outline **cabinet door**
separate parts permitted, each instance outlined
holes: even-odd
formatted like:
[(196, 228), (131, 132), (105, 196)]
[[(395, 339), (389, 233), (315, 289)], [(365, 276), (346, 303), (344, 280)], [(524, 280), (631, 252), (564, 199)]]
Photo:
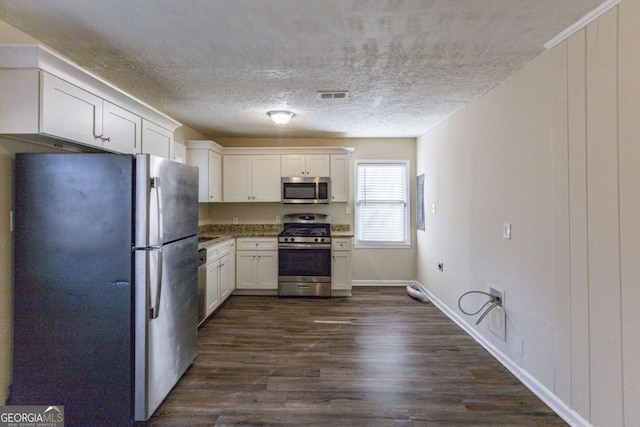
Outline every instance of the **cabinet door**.
[(352, 286), (352, 274), (351, 257), (352, 255), (350, 251), (338, 252), (333, 251), (332, 256), (331, 288), (337, 290), (351, 290)]
[(251, 187), (251, 156), (243, 155), (229, 155), (223, 157), (223, 200), (226, 202), (248, 202), (252, 200)]
[(220, 265), (219, 269), (220, 273), (220, 302), (222, 302), (229, 296), (231, 291), (230, 280), (230, 255), (228, 254), (220, 259)]
[(207, 263), (207, 278), (206, 301), (206, 316), (208, 316), (216, 309), (220, 302), (220, 287), (219, 272), (220, 262), (218, 260)]
[(306, 176), (313, 177), (330, 177), (330, 155), (306, 155)]
[(222, 202), (222, 156), (214, 151), (208, 150), (208, 202)]
[(43, 133), (84, 144), (93, 146), (102, 147), (103, 125), (102, 121), (103, 113), (103, 100), (99, 97), (78, 87), (42, 71), (41, 76), (41, 107), (40, 128)]
[(278, 289), (278, 263), (277, 261), (278, 251), (257, 251), (256, 276), (257, 288), (262, 289)]
[(252, 251), (238, 251), (236, 258), (236, 289), (255, 289), (256, 287), (255, 280), (256, 282), (255, 276), (256, 252)]
[(235, 241), (232, 241), (230, 247), (230, 251), (229, 255), (230, 257), (229, 268), (229, 282), (230, 294), (236, 287), (236, 246)]
[(281, 155), (254, 155), (252, 159), (252, 201), (259, 202), (281, 202), (280, 176), (281, 170), (280, 159)]
[(171, 148), (173, 141), (173, 134), (168, 130), (150, 121), (143, 119), (142, 126), (142, 153), (154, 155), (168, 159), (171, 159)]
[(120, 153), (136, 154), (141, 152), (142, 122), (142, 118), (109, 102), (104, 101), (103, 106), (103, 148), (112, 151)]
[(281, 177), (300, 177), (306, 175), (305, 159), (305, 155), (282, 155), (281, 158), (282, 163), (281, 166)]
[(349, 202), (349, 155), (331, 155), (331, 188), (332, 202)]

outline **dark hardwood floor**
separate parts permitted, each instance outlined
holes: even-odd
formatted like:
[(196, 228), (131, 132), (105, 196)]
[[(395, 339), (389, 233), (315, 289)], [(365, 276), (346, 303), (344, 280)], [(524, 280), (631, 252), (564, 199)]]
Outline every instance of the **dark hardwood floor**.
[(467, 425), (566, 425), (563, 421), (470, 337), (430, 303), (421, 303), (409, 297), (404, 287), (372, 288), (356, 287), (351, 298), (316, 299), (234, 296), (199, 330), (199, 356), (150, 421), (151, 426), (362, 426)]

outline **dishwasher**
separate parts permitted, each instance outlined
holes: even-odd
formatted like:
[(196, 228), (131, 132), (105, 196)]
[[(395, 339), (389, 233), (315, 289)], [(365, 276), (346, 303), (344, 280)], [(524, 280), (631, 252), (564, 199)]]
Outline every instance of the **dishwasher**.
[(206, 306), (206, 278), (207, 274), (206, 261), (206, 249), (202, 249), (198, 251), (198, 300), (198, 326), (205, 320)]

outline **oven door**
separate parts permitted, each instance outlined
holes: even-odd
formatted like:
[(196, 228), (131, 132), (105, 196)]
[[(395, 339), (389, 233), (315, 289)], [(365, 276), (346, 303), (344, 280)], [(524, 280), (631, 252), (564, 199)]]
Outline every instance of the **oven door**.
[(279, 275), (279, 281), (296, 281), (305, 279), (312, 281), (330, 281), (331, 277), (331, 244), (280, 244), (278, 253)]

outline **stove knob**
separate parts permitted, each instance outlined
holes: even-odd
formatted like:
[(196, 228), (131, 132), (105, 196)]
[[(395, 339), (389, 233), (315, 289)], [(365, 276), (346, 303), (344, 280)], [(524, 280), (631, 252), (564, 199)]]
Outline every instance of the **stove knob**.
[(315, 242), (319, 242), (319, 239), (317, 238), (315, 238)]
[(290, 242), (294, 242), (294, 238), (292, 238), (291, 237)]
[(321, 242), (324, 242), (326, 240), (323, 238), (321, 238)]
[(288, 238), (285, 237), (284, 240), (284, 242), (288, 242)]

